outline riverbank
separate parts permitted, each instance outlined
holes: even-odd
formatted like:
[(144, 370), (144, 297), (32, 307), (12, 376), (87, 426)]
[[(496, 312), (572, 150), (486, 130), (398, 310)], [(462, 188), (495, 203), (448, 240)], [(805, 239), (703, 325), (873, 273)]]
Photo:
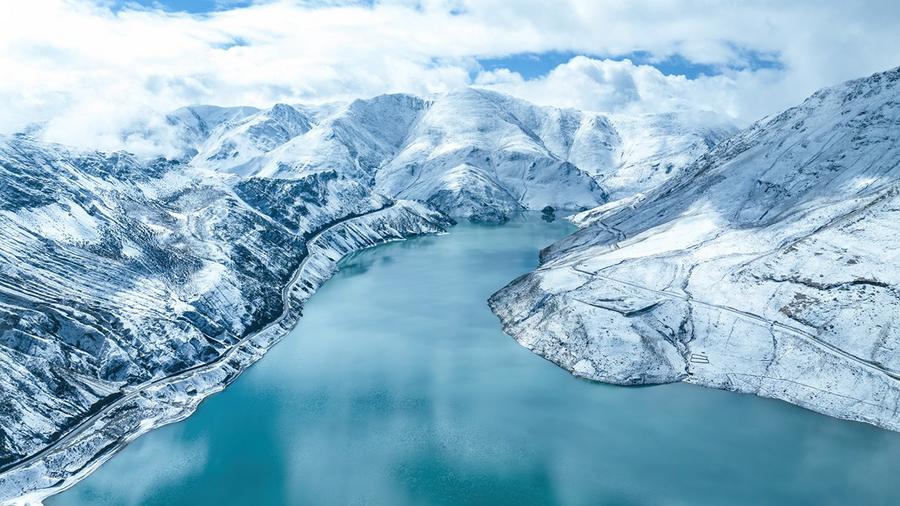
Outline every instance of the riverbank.
[(334, 273), (341, 258), (355, 251), (387, 242), (423, 234), (444, 232), (450, 221), (416, 202), (399, 201), (394, 205), (330, 224), (309, 239), (306, 244), (307, 254), (282, 292), (284, 310), (277, 319), (257, 332), (247, 335), (213, 362), (130, 389), (104, 408), (92, 414), (47, 448), (15, 464), (0, 475), (0, 503), (35, 503), (78, 482), (136, 438), (158, 427), (185, 419), (192, 414), (203, 399), (222, 390), (247, 368), (258, 360), (296, 324), (304, 303)]

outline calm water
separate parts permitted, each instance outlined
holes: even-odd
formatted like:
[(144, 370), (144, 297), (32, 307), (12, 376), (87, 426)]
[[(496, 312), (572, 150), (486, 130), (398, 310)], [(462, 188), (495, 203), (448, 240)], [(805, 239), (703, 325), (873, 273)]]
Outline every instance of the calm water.
[(356, 255), (313, 297), (297, 329), (226, 390), (204, 402), (191, 418), (142, 437), (73, 489), (48, 500), (48, 504), (254, 505), (307, 504), (774, 504), (900, 504), (900, 434), (831, 419), (780, 402), (681, 385), (646, 388), (618, 388), (581, 381), (525, 350), (504, 334), (484, 301), (494, 291), (536, 264), (537, 250), (570, 231), (565, 223), (531, 219), (496, 228), (460, 225), (449, 235), (391, 244)]

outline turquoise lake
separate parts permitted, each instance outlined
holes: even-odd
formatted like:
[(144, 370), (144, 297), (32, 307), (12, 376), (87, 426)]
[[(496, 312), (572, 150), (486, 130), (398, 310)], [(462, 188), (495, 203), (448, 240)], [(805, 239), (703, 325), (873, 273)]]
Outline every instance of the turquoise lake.
[(141, 437), (75, 487), (46, 501), (50, 505), (295, 505), (564, 504), (568, 505), (691, 504), (900, 504), (900, 434), (830, 418), (777, 401), (684, 385), (631, 388), (614, 387), (580, 380), (526, 350), (504, 334), (485, 300), (508, 282), (536, 266), (538, 250), (570, 232), (572, 225), (527, 217), (499, 227), (460, 225), (444, 236), (419, 238), (366, 250), (346, 260), (340, 272), (311, 299), (297, 328), (225, 391), (206, 400), (192, 417)]

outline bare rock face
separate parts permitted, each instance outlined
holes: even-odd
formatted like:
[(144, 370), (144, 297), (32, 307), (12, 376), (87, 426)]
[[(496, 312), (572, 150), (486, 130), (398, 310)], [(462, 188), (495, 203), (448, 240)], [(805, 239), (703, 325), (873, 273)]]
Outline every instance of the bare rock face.
[(716, 146), (656, 189), (575, 216), (581, 230), (543, 251), (541, 267), (496, 293), (489, 302), (509, 333), (528, 348), (582, 377), (623, 385), (682, 381), (781, 399), (827, 414), (900, 430), (900, 334), (896, 322), (900, 309), (900, 157), (900, 68), (818, 91), (799, 106), (763, 120)]

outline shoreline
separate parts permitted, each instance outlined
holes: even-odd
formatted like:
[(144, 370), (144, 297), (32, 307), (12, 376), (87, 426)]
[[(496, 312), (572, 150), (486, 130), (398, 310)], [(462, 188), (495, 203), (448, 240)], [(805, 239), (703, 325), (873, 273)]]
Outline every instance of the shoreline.
[(347, 217), (332, 223), (311, 237), (306, 244), (307, 253), (282, 291), (284, 310), (278, 318), (259, 330), (246, 336), (212, 362), (198, 365), (176, 374), (123, 390), (124, 395), (89, 416), (43, 450), (12, 465), (0, 475), (0, 504), (39, 504), (46, 498), (69, 488), (87, 476), (132, 441), (153, 429), (183, 420), (191, 415), (204, 399), (223, 390), (289, 333), (298, 321), (304, 304), (337, 270), (339, 262), (351, 253), (386, 243), (428, 234), (444, 233), (450, 222), (444, 217), (418, 203), (402, 200), (365, 214)]
[[(566, 266), (543, 267), (514, 280), (490, 296), (488, 304), (501, 323), (504, 332), (520, 345), (573, 375), (594, 382), (624, 386), (649, 386), (659, 384), (680, 383), (773, 399), (840, 420), (863, 423), (892, 432), (900, 432), (900, 421), (895, 417), (900, 401), (900, 375), (854, 356), (793, 327), (747, 312), (669, 293), (656, 291), (624, 281)], [(640, 319), (641, 309), (661, 307), (657, 298), (670, 298), (688, 306), (693, 337), (681, 350), (669, 342), (659, 344), (664, 353), (642, 355), (643, 349), (609, 341), (596, 344), (586, 334), (574, 342), (564, 332), (591, 314), (601, 314), (613, 319), (607, 325), (625, 335), (640, 333), (630, 325)], [(639, 309), (609, 307), (584, 301), (563, 288), (544, 286), (543, 275), (552, 276), (565, 269), (572, 270), (581, 278), (602, 279), (609, 284), (650, 291), (654, 297), (629, 302)], [(742, 338), (742, 347), (736, 351), (728, 348), (728, 340), (721, 339), (716, 325), (735, 329)], [(796, 350), (796, 357), (779, 352), (784, 348)]]

